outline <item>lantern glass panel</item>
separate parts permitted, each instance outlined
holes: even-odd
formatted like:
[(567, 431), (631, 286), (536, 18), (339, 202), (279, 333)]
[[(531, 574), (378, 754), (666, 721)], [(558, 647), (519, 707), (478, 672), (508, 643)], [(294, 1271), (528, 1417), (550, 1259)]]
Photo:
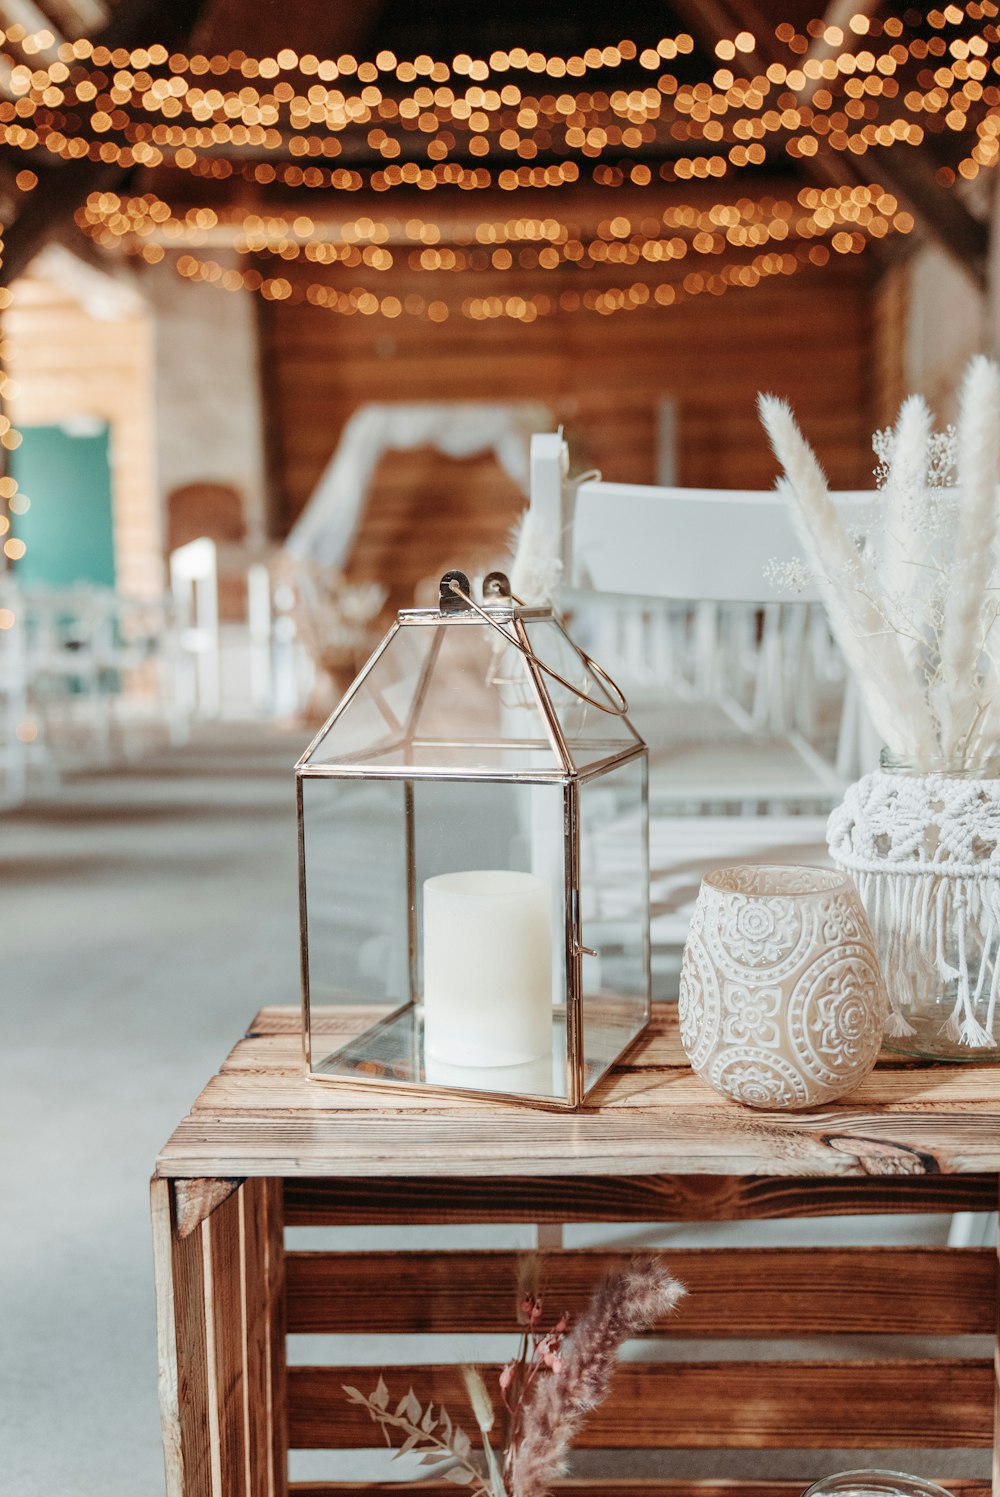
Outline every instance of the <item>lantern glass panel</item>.
[[(569, 1095), (566, 1055), (566, 914), (563, 783), (523, 784), (476, 779), (441, 781), (417, 778), (343, 779), (327, 776), (303, 779), (306, 922), (312, 1070), (320, 1076), (364, 1077), (565, 1101)], [(467, 917), (437, 927), (436, 965), (429, 970), (427, 946), (435, 937), (434, 916), (427, 908), (426, 880), (453, 875), (478, 878), (521, 874), (545, 915), (533, 972), (534, 1011), (518, 988), (518, 957), (504, 933), (511, 928), (504, 894), (472, 901)]]
[(435, 633), (433, 629), (394, 629), (383, 640), (354, 689), (308, 752), (307, 761), (313, 764), (361, 764), (383, 760), (399, 749), (411, 726), (421, 685), (426, 678), (434, 648)]
[(343, 1005), (363, 1005), (370, 1010), (370, 1019), (384, 1016), (409, 999), (405, 782), (393, 779), (304, 777), (301, 781), (305, 866), (304, 897), (304, 932), (309, 962), (310, 1011), (314, 1029), (331, 1005), (337, 1006), (334, 1028), (343, 1033)]
[(645, 754), (582, 782), (579, 787), (580, 860), (580, 943), (597, 954), (582, 956), (582, 1011), (584, 1042), (584, 1090), (588, 1091), (647, 1024), (650, 1010), (649, 963), (647, 761)]

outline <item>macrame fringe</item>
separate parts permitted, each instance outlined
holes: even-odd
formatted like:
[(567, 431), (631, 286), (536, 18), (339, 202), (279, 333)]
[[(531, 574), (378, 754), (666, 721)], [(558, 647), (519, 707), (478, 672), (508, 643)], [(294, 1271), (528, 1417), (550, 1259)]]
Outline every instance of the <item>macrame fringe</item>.
[(903, 1038), (916, 1032), (908, 1016), (918, 1004), (918, 996), (937, 986), (942, 990), (956, 987), (955, 1005), (942, 1029), (952, 1043), (974, 1049), (996, 1049), (993, 1027), (1000, 988), (1000, 883), (990, 878), (966, 879), (935, 873), (867, 870), (854, 874), (884, 964), (891, 1005), (884, 1032), (890, 1037)]

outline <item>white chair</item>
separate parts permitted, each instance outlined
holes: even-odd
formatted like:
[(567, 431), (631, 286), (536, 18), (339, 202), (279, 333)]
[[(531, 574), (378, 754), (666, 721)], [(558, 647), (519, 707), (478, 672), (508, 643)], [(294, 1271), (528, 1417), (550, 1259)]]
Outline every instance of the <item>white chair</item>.
[(182, 716), (216, 717), (221, 707), (220, 642), (218, 608), (217, 549), (214, 541), (202, 536), (174, 550), (169, 558), (169, 571), (177, 624), (177, 702)]
[[(735, 860), (825, 862), (825, 815), (849, 782), (877, 758), (877, 747), (831, 638), (814, 588), (796, 592), (769, 583), (772, 562), (791, 563), (801, 554), (784, 501), (778, 494), (638, 486), (566, 477), (566, 448), (559, 435), (543, 434), (532, 438), (531, 508), (534, 533), (557, 552), (563, 568), (559, 604), (574, 615), (574, 630), (605, 669), (622, 674), (626, 694), (635, 701), (634, 720), (651, 747), (651, 882), (656, 996), (666, 996), (674, 984), (689, 914), (703, 871)], [(861, 493), (837, 496), (863, 529), (872, 497)], [(809, 738), (823, 707), (826, 712), (826, 755)], [(607, 828), (607, 856), (613, 856), (614, 824)]]

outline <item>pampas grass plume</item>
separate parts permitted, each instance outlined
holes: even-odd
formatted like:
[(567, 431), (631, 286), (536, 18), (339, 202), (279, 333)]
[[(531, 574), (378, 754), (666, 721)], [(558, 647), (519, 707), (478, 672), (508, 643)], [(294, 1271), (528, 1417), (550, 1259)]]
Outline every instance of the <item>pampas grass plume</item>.
[(568, 1452), (581, 1421), (607, 1395), (620, 1345), (648, 1328), (677, 1306), (685, 1291), (655, 1257), (637, 1259), (622, 1270), (607, 1275), (596, 1288), (588, 1306), (561, 1348), (559, 1369), (538, 1382), (524, 1413), (520, 1440), (511, 1455), (509, 1488), (515, 1497), (547, 1497), (554, 1480), (565, 1473)]
[(561, 581), (563, 568), (559, 552), (559, 536), (554, 530), (544, 524), (530, 508), (525, 510), (513, 529), (511, 537), (513, 552), (510, 577), (513, 594), (529, 606), (546, 606), (552, 603)]
[(778, 487), (788, 500), (793, 523), (814, 572), (837, 640), (859, 683), (873, 721), (885, 742), (896, 751), (923, 754), (935, 753), (931, 716), (921, 693), (914, 690), (898, 634), (891, 627), (889, 602), (872, 570), (858, 550), (829, 493), (824, 473), (797, 425), (787, 402), (773, 396), (758, 396), (759, 412), (775, 453), (786, 472)]

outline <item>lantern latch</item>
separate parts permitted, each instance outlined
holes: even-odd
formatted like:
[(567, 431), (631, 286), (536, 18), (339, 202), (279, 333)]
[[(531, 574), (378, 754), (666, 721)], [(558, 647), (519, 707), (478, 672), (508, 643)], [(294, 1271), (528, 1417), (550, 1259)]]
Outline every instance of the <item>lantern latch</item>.
[[(451, 614), (465, 612), (470, 608), (467, 599), (470, 589), (469, 578), (461, 570), (450, 570), (441, 577), (439, 587), (439, 609), (442, 614)], [(453, 582), (457, 585), (457, 590), (451, 586)]]
[(484, 603), (498, 600), (511, 601), (511, 588), (509, 580), (506, 574), (500, 571), (489, 572), (484, 579), (482, 589)]

